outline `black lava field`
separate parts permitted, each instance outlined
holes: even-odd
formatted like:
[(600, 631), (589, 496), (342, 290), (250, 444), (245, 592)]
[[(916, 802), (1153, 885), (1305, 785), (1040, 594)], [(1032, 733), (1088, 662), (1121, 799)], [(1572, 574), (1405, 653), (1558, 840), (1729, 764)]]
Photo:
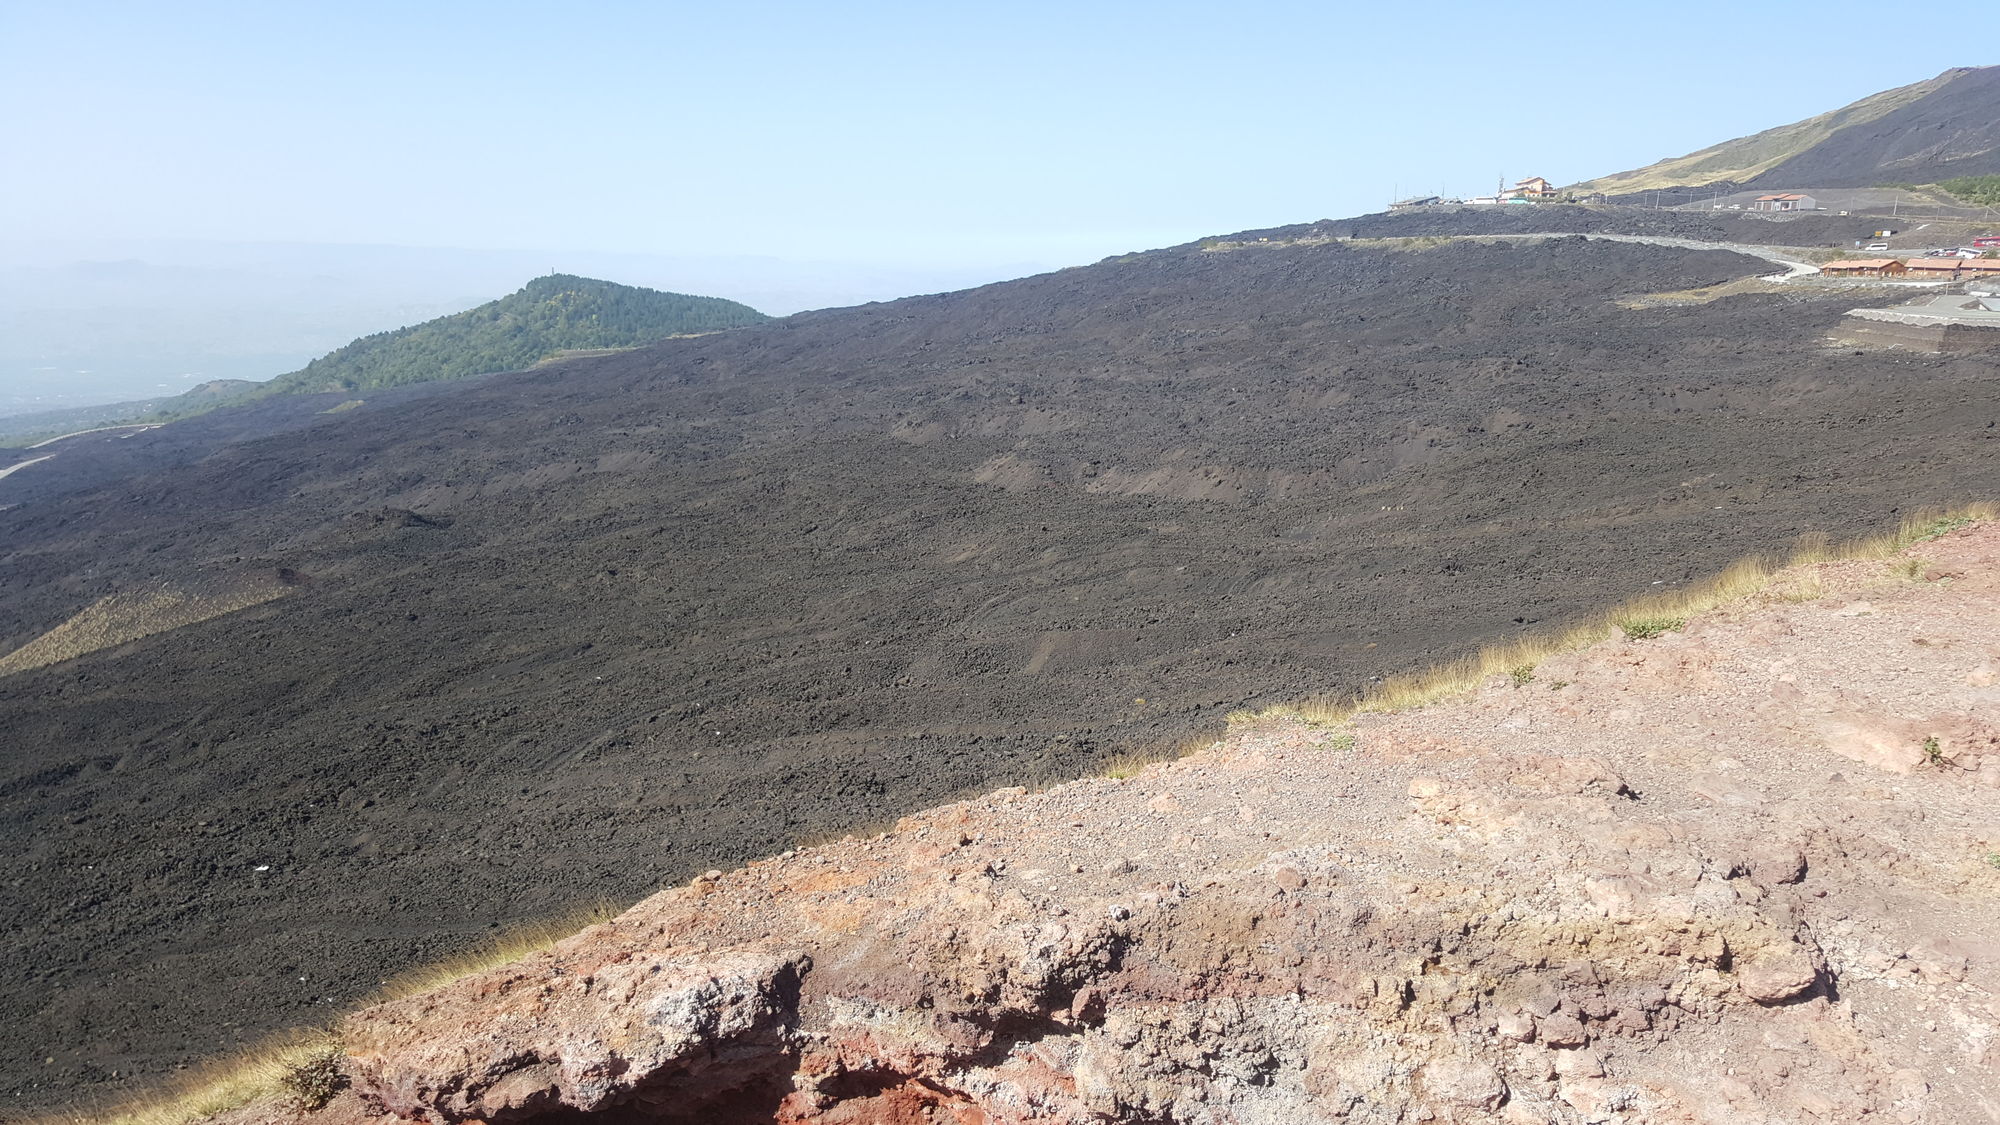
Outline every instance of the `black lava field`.
[[(322, 1021), (399, 970), (475, 945), (497, 924), (617, 900), (971, 791), (1089, 774), (1117, 754), (1218, 730), (1231, 709), (1338, 691), (1699, 576), (1806, 534), (1874, 531), (1916, 507), (2000, 495), (2000, 371), (1989, 361), (1835, 348), (1825, 338), (1855, 294), (1757, 294), (1633, 311), (1614, 299), (1771, 272), (1752, 257), (1581, 239), (1405, 248), (1303, 237), (1449, 233), (1449, 216), (1255, 232), (1236, 250), (1181, 246), (970, 291), (847, 309), (383, 399), (330, 416), (311, 398), (73, 446), (0, 482), (0, 651), (13, 650), (111, 593), (283, 572), (291, 593), (258, 607), (0, 680), (0, 829), (9, 858), (0, 954), (0, 1089), (15, 1112), (114, 1094), (280, 1028)], [(1489, 221), (1506, 230), (1559, 222), (1767, 242), (1850, 237), (1843, 227), (1516, 208)]]

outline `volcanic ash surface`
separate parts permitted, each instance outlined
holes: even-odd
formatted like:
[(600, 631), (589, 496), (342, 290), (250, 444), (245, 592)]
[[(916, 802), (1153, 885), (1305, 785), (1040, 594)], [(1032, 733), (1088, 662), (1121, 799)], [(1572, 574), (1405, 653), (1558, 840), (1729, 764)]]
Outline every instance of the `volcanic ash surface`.
[(316, 1113), (270, 1103), (239, 1111), (244, 1120), (357, 1121), (383, 1113), (432, 1122), (535, 1120), (859, 1122), (1970, 1122), (1999, 1120), (2000, 914), (2000, 527), (1979, 524), (1918, 546), (1907, 559), (1821, 564), (1786, 572), (1764, 593), (1649, 640), (1610, 639), (1449, 703), (1324, 729), (1284, 721), (1246, 728), (1190, 759), (1032, 794), (1012, 789), (904, 819), (888, 834), (788, 854), (669, 891), (534, 957), (355, 1014), (343, 1027), (347, 1088)]

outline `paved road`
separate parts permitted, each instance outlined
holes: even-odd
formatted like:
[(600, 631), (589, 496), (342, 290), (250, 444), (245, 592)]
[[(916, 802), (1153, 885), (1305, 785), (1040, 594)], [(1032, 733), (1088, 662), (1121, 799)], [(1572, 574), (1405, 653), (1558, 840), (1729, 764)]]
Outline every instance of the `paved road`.
[(141, 431), (159, 427), (160, 423), (136, 424), (99, 427), (77, 431), (45, 439), (25, 448), (31, 449), (40, 448), (70, 438), (89, 434), (124, 430)]
[[(1592, 233), (1582, 236), (1590, 239), (1643, 244), (1694, 250), (1724, 250), (1762, 259), (1784, 267), (1785, 273), (1767, 278), (1774, 281), (1787, 281), (1820, 273), (1820, 268), (1798, 256), (1804, 252), (1802, 248), (1763, 246), (1663, 236), (1644, 236)], [(1548, 233), (1542, 234), (1470, 236), (1478, 239), (1541, 240), (1576, 236), (1569, 234)]]
[(53, 458), (55, 454), (50, 454), (20, 462), (4, 468), (0, 468), (0, 480), (24, 468)]

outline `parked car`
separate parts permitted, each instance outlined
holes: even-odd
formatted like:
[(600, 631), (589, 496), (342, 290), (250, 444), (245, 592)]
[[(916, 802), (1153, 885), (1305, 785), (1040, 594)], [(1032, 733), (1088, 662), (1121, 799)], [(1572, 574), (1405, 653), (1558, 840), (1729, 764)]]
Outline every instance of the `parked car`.
[(1872, 243), (1863, 248), (1867, 251), (1879, 252), (1889, 250), (1889, 246), (1885, 243)]

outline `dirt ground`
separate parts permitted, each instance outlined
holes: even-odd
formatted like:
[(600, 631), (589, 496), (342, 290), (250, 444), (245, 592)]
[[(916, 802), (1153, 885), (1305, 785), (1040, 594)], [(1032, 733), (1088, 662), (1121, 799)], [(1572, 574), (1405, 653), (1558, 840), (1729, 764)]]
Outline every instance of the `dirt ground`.
[[(500, 923), (653, 888), (974, 790), (1083, 774), (1125, 750), (1216, 729), (1230, 708), (1341, 689), (1708, 571), (1805, 534), (1872, 530), (1917, 505), (1994, 496), (2000, 383), (1990, 362), (1833, 349), (1823, 339), (1854, 297), (1743, 296), (1685, 308), (1622, 309), (1615, 297), (1723, 282), (1770, 268), (1732, 254), (1569, 240), (1406, 252), (1332, 245), (1158, 251), (976, 290), (819, 313), (361, 408), (272, 436), (222, 417), (121, 441), (117, 472), (70, 452), (0, 483), (0, 648), (14, 649), (103, 597), (165, 580), (284, 571), (294, 592), (244, 612), (0, 681), (0, 832), (11, 861), (0, 942), (0, 1092), (20, 1111), (104, 1095), (347, 1004), (399, 969), (467, 947)], [(1370, 219), (1370, 234), (1428, 233)]]
[(1899, 556), (1804, 564), (1656, 636), (1619, 632), (1425, 707), (1310, 725), (1285, 717), (1245, 723), (1185, 760), (1027, 793), (1017, 787), (924, 811), (888, 831), (704, 875), (532, 956), (358, 1013), (339, 1027), (336, 1065), (350, 1086), (313, 1114), (274, 1094), (217, 1125), (367, 1125), (382, 1121), (731, 1125), (1237, 1123), (1648, 1125), (1887, 1121), (1958, 1125), (1993, 1120), (1999, 1011), (2000, 771), (2000, 525), (1950, 529)]

